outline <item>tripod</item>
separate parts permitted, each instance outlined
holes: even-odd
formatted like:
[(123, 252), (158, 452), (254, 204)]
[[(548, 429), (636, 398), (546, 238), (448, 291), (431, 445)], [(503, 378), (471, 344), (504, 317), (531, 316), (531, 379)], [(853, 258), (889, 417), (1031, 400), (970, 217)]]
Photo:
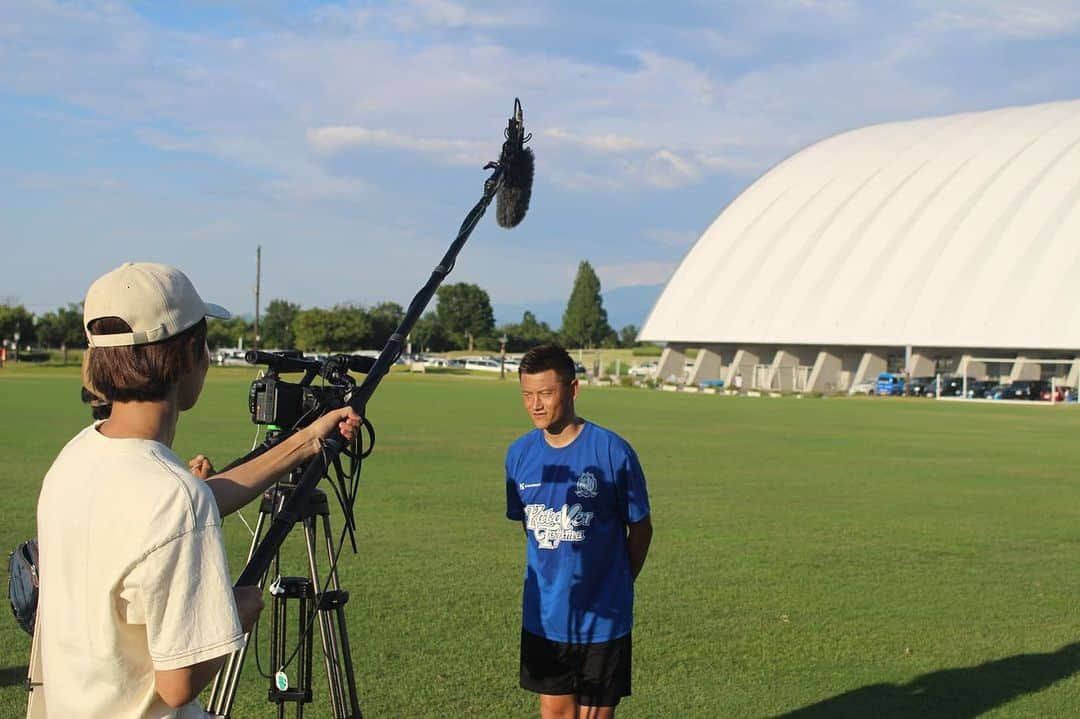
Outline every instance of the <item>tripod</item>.
[[(326, 493), (315, 488), (298, 510), (296, 520), (302, 523), (308, 562), (307, 576), (280, 576), (280, 556), (275, 558), (276, 578), (271, 585), (271, 636), (270, 669), (274, 673), (268, 695), (269, 700), (277, 705), (277, 718), (284, 719), (287, 704), (295, 704), (297, 719), (302, 719), (304, 704), (312, 701), (311, 677), (313, 645), (313, 623), (317, 620), (325, 662), (333, 719), (362, 719), (356, 686), (344, 611), (349, 592), (341, 589), (337, 568), (338, 549), (334, 546)], [(228, 657), (214, 681), (206, 709), (213, 715), (227, 719), (230, 715), (247, 650), (246, 646)], [(261, 539), (266, 520), (278, 515), (295, 490), (305, 467), (300, 467), (264, 494), (249, 553), (249, 561)], [(326, 586), (320, 584), (318, 560), (318, 527), (321, 523), (329, 569)], [(265, 587), (267, 577), (265, 573), (259, 581), (259, 587)], [(296, 605), (296, 616), (290, 618), (290, 605)], [(296, 637), (290, 636), (290, 627), (295, 627)], [(295, 661), (295, 670), (285, 671)]]

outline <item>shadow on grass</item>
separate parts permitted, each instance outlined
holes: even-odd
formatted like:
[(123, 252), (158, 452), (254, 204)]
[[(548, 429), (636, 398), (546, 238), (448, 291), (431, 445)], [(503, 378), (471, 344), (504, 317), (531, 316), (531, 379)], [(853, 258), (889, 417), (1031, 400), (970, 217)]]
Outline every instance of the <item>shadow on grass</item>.
[(0, 687), (20, 686), (24, 686), (27, 675), (27, 665), (0, 668)]
[(939, 718), (958, 719), (973, 718), (1026, 694), (1037, 692), (1080, 671), (1080, 643), (1072, 643), (1052, 653), (1022, 654), (971, 667), (941, 670), (922, 675), (906, 684), (878, 684), (862, 687), (778, 716), (773, 719), (850, 719), (872, 717), (879, 719)]

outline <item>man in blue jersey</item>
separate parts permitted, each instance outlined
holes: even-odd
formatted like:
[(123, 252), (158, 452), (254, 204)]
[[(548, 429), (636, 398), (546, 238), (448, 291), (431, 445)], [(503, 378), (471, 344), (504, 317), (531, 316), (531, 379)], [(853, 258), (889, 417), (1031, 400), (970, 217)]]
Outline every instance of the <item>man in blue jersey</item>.
[(580, 390), (572, 359), (562, 347), (549, 345), (533, 348), (520, 360), (519, 379), (525, 408), (536, 428), (510, 445), (506, 459), (507, 518), (523, 523), (527, 540), (527, 560), (523, 604), (520, 675), (521, 687), (539, 694), (542, 719), (609, 719), (623, 696), (630, 696), (634, 582), (645, 561), (653, 532), (645, 479), (636, 455), (628, 443), (613, 432), (576, 416), (574, 403)]

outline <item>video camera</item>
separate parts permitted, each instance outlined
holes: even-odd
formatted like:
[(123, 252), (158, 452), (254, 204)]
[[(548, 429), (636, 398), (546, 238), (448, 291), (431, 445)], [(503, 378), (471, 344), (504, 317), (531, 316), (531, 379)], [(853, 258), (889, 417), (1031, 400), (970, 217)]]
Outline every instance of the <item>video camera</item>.
[[(263, 375), (252, 382), (248, 397), (249, 410), (254, 423), (286, 429), (297, 429), (305, 427), (327, 412), (346, 406), (348, 396), (357, 384), (349, 372), (368, 373), (375, 364), (375, 358), (343, 354), (332, 355), (324, 360), (305, 357), (297, 350), (270, 352), (252, 350), (245, 353), (245, 360), (251, 364), (265, 365), (267, 369)], [(298, 382), (288, 382), (280, 378), (280, 374), (302, 372), (305, 376)], [(318, 385), (311, 384), (317, 377), (324, 381)]]

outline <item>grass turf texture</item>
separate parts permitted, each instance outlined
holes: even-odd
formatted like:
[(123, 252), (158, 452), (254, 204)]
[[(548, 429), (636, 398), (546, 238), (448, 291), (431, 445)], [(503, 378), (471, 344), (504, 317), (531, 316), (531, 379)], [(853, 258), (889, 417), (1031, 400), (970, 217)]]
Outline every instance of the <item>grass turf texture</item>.
[[(1080, 705), (1080, 646), (1077, 642), (1080, 530), (1080, 412), (1074, 407), (987, 406), (903, 399), (758, 399), (585, 388), (577, 406), (583, 416), (616, 429), (636, 446), (648, 475), (657, 536), (638, 586), (634, 694), (619, 710), (619, 717), (1071, 717)], [(515, 686), (523, 548), (522, 530), (503, 518), (502, 459), (506, 444), (529, 427), (514, 384), (480, 377), (388, 376), (368, 407), (378, 443), (362, 474), (358, 514), (360, 556), (343, 555), (339, 571), (351, 597), (346, 613), (366, 717), (534, 717), (536, 699)], [(78, 374), (72, 369), (10, 369), (0, 370), (0, 454), (5, 498), (0, 503), (0, 548), (9, 550), (32, 533), (39, 482), (58, 449), (89, 419), (78, 400)], [(245, 409), (249, 370), (213, 369), (198, 408), (182, 417), (175, 449), (184, 457), (206, 452), (221, 465), (244, 452), (255, 433)], [(0, 623), (0, 718), (21, 716), (28, 637), (10, 620)], [(274, 716), (250, 656), (234, 716)], [(249, 542), (241, 522), (230, 518), (225, 529), (235, 576)], [(330, 716), (318, 645), (313, 716)], [(286, 543), (293, 573), (302, 573), (297, 535)]]

